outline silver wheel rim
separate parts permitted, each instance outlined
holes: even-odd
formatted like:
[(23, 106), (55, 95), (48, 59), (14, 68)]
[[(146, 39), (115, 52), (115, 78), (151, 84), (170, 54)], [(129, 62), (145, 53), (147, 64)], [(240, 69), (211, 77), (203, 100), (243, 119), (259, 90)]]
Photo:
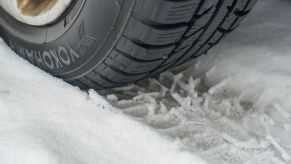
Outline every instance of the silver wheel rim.
[(39, 26), (46, 25), (58, 19), (66, 10), (73, 0), (0, 0), (0, 3), (1, 7), (13, 17), (18, 20), (22, 22), (30, 25)]

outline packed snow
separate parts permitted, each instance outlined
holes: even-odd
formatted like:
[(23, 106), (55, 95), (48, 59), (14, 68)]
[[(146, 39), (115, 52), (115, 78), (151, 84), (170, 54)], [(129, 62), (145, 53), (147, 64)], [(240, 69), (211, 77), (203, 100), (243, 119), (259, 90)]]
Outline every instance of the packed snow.
[(147, 80), (131, 86), (115, 89), (102, 96), (91, 90), (87, 93), (47, 74), (29, 64), (14, 53), (1, 40), (0, 47), (0, 164), (71, 164), (75, 163), (90, 164), (138, 164), (142, 163), (169, 164), (198, 164), (202, 163), (217, 164), (253, 164), (257, 163), (286, 164), (291, 163), (291, 27), (291, 2), (287, 0), (260, 0), (255, 8), (246, 21), (235, 32), (207, 54), (196, 60), (193, 67), (177, 74), (168, 72), (155, 79)]

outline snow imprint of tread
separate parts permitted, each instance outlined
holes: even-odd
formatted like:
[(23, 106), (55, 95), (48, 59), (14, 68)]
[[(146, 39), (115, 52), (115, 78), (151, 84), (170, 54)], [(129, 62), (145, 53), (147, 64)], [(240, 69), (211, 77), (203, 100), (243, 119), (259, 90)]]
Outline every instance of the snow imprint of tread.
[[(244, 164), (267, 163), (277, 164), (281, 163), (290, 162), (290, 147), (282, 145), (269, 135), (266, 127), (275, 125), (276, 123), (269, 114), (265, 113), (262, 114), (254, 109), (251, 102), (247, 102), (239, 99), (239, 94), (226, 91), (224, 87), (227, 83), (227, 79), (220, 82), (212, 86), (205, 86), (203, 82), (207, 76), (203, 75), (199, 78), (195, 79), (184, 74), (180, 74), (164, 73), (157, 79), (151, 79), (138, 84), (116, 89), (111, 93), (106, 96), (108, 100), (126, 114), (154, 128), (161, 134), (184, 145), (184, 148), (196, 154), (198, 154), (208, 162), (215, 164)], [(279, 104), (275, 104), (277, 112)], [(289, 127), (282, 125), (285, 129)], [(278, 113), (282, 113), (282, 108)]]

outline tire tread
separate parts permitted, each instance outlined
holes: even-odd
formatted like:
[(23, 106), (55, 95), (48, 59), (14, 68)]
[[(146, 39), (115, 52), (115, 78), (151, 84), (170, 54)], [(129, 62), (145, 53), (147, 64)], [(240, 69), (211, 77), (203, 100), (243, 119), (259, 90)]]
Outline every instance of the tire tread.
[(84, 87), (88, 86), (97, 89), (103, 89), (126, 85), (126, 84), (138, 81), (147, 77), (175, 67), (206, 53), (206, 51), (215, 45), (229, 33), (235, 29), (250, 11), (257, 0), (137, 0), (131, 17), (128, 21), (127, 25), (123, 34), (115, 46), (112, 52), (108, 55), (104, 61), (91, 72), (75, 81)]

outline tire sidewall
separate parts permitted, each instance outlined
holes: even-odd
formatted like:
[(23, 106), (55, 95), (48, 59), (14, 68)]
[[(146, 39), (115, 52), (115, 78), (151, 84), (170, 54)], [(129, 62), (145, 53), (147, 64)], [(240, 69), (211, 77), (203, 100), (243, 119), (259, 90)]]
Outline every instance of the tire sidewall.
[[(37, 27), (24, 24), (14, 19), (5, 12), (1, 11), (0, 25), (1, 35), (8, 45), (18, 54), (36, 66), (54, 75), (69, 79), (79, 76), (87, 70), (83, 67), (93, 67), (87, 64), (94, 59), (95, 65), (107, 55), (104, 52), (105, 46), (109, 52), (109, 49), (117, 38), (119, 32), (115, 31), (114, 36), (110, 38), (111, 43), (107, 43), (109, 35), (112, 31), (115, 24), (120, 11), (120, 9), (115, 0), (76, 0), (63, 15), (62, 17), (52, 24), (45, 26)], [(103, 53), (99, 53), (102, 49)]]

